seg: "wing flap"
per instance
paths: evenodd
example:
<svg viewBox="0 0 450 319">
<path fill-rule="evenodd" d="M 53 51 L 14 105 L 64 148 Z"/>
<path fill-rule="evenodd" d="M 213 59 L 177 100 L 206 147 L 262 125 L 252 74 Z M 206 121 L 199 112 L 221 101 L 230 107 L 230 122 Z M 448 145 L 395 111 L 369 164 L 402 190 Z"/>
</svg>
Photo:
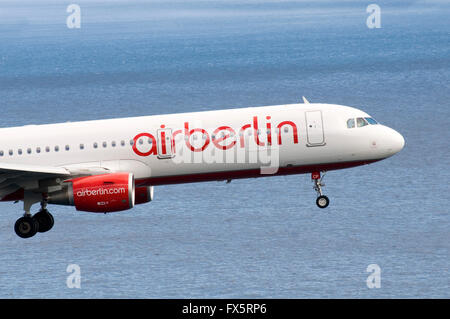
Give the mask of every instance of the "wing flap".
<svg viewBox="0 0 450 319">
<path fill-rule="evenodd" d="M 63 176 L 72 174 L 68 170 L 62 167 L 43 166 L 39 165 L 20 164 L 0 163 L 0 174 L 13 175 L 59 175 L 57 176 L 63 175 Z"/>
</svg>

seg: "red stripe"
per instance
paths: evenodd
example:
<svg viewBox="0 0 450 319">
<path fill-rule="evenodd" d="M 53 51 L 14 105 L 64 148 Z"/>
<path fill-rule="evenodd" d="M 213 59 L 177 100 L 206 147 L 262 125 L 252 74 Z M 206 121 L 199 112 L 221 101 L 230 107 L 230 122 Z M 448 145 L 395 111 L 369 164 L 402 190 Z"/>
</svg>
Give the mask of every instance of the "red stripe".
<svg viewBox="0 0 450 319">
<path fill-rule="evenodd" d="M 318 171 L 327 171 L 347 168 L 359 166 L 373 163 L 380 160 L 367 160 L 365 161 L 357 161 L 337 163 L 320 164 L 299 166 L 282 167 L 274 174 L 261 174 L 261 169 L 242 170 L 206 173 L 182 175 L 178 175 L 154 177 L 136 180 L 136 186 L 146 186 L 161 185 L 211 181 L 234 179 L 249 178 L 283 175 L 300 174 L 310 173 Z"/>
<path fill-rule="evenodd" d="M 380 159 L 376 160 L 358 161 L 337 163 L 322 164 L 286 167 L 279 168 L 276 174 L 261 174 L 260 168 L 259 169 L 206 173 L 183 175 L 179 175 L 158 177 L 154 177 L 136 180 L 136 187 L 157 185 L 176 184 L 209 181 L 248 178 L 263 177 L 279 175 L 304 174 L 320 171 L 326 171 L 349 168 L 373 163 L 379 161 Z M 4 197 L 0 201 L 8 201 L 23 200 L 24 193 L 23 189 L 20 189 Z"/>
<path fill-rule="evenodd" d="M 10 194 L 3 197 L 0 201 L 4 202 L 9 201 L 14 201 L 23 200 L 24 198 L 24 189 L 20 189 Z"/>
</svg>

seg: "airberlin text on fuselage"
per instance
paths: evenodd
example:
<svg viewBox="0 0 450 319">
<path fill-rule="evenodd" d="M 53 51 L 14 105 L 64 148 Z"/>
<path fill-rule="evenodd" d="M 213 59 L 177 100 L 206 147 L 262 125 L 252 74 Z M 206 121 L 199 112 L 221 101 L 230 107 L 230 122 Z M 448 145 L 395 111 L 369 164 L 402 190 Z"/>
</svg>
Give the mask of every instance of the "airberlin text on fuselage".
<svg viewBox="0 0 450 319">
<path fill-rule="evenodd" d="M 239 132 L 229 126 L 224 125 L 220 126 L 213 130 L 211 135 L 204 128 L 191 128 L 190 122 L 184 122 L 184 129 L 174 130 L 168 137 L 165 125 L 160 126 L 158 138 L 160 142 L 161 152 L 165 153 L 170 149 L 175 153 L 175 137 L 180 134 L 184 133 L 186 146 L 193 152 L 203 152 L 212 143 L 217 149 L 224 150 L 228 150 L 234 147 L 238 144 L 240 148 L 245 148 L 245 140 L 244 135 L 248 129 L 251 133 L 257 146 L 269 146 L 275 143 L 282 146 L 282 127 L 290 127 L 287 132 L 292 132 L 292 135 L 294 144 L 298 144 L 298 129 L 296 124 L 292 121 L 287 120 L 281 122 L 275 126 L 275 134 L 272 133 L 273 128 L 270 116 L 266 116 L 266 120 L 265 127 L 259 129 L 258 117 L 254 115 L 252 124 L 246 124 L 239 128 Z M 151 133 L 140 133 L 134 137 L 133 150 L 137 155 L 145 157 L 152 155 L 158 155 L 157 139 Z M 142 138 L 147 138 L 151 146 L 149 150 L 145 151 L 139 150 L 139 145 L 138 141 Z M 191 136 L 197 133 L 202 134 L 201 145 L 192 145 L 191 140 Z M 265 139 L 260 138 L 262 130 L 264 133 Z"/>
</svg>

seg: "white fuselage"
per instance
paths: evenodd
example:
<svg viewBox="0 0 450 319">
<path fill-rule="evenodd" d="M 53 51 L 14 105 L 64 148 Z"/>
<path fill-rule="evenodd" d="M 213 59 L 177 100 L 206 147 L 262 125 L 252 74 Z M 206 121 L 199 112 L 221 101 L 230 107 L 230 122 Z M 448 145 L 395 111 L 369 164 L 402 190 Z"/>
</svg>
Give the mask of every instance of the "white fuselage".
<svg viewBox="0 0 450 319">
<path fill-rule="evenodd" d="M 269 176 L 273 174 L 292 174 L 343 168 L 366 164 L 389 157 L 401 150 L 404 145 L 404 138 L 394 130 L 380 124 L 347 128 L 348 119 L 369 118 L 368 114 L 352 107 L 324 104 L 292 104 L 284 105 L 152 116 L 44 125 L 34 125 L 0 129 L 0 163 L 52 166 L 80 172 L 84 169 L 117 172 L 124 171 L 133 173 L 138 184 L 142 186 L 212 180 L 223 180 L 246 177 Z"/>
</svg>

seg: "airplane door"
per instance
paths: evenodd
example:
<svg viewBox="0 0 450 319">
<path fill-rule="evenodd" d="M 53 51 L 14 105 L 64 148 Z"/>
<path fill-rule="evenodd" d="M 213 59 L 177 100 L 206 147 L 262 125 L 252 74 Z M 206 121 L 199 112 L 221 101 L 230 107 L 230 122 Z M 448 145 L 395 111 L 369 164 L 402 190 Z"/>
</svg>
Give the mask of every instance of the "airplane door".
<svg viewBox="0 0 450 319">
<path fill-rule="evenodd" d="M 172 129 L 166 128 L 162 129 L 157 130 L 157 137 L 158 141 L 157 144 L 158 158 L 164 159 L 165 158 L 170 158 L 174 157 L 173 148 Z"/>
<path fill-rule="evenodd" d="M 309 111 L 305 113 L 306 118 L 307 138 L 307 146 L 321 146 L 325 145 L 325 139 L 323 126 L 322 111 Z"/>
</svg>

